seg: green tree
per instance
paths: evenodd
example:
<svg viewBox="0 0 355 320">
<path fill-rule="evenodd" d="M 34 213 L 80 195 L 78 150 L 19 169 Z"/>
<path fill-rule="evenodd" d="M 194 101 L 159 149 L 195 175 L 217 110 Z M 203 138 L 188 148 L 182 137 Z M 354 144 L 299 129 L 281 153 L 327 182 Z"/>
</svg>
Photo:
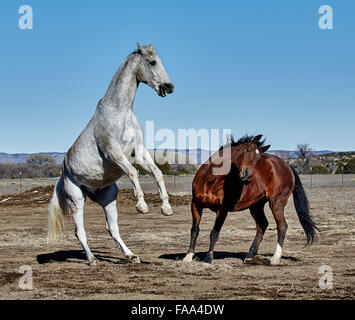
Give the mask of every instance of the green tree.
<svg viewBox="0 0 355 320">
<path fill-rule="evenodd" d="M 29 156 L 26 160 L 26 162 L 29 164 L 38 165 L 40 166 L 52 164 L 52 165 L 57 163 L 56 162 L 54 158 L 52 156 L 39 153 L 40 154 L 36 154 Z"/>
<path fill-rule="evenodd" d="M 166 162 L 163 164 L 156 163 L 157 167 L 161 170 L 164 175 L 170 175 L 172 173 L 170 164 L 167 162 Z"/>
<path fill-rule="evenodd" d="M 335 172 L 335 174 L 343 174 L 344 172 L 344 164 L 341 162 L 340 162 Z"/>
<path fill-rule="evenodd" d="M 155 161 L 156 166 L 160 169 L 163 174 L 167 175 L 172 174 L 172 172 L 170 164 L 167 162 L 163 163 L 165 164 L 160 164 L 156 162 Z M 133 166 L 138 170 L 139 174 L 143 175 L 147 175 L 148 173 L 141 165 L 134 163 Z"/>
<path fill-rule="evenodd" d="M 140 165 L 135 163 L 134 162 L 133 167 L 135 167 L 140 175 L 146 175 L 149 173 Z"/>
<path fill-rule="evenodd" d="M 330 174 L 330 170 L 326 167 L 321 165 L 315 165 L 317 166 L 313 166 L 311 170 L 311 174 Z"/>
<path fill-rule="evenodd" d="M 355 158 L 352 158 L 352 159 L 348 161 L 344 167 L 344 173 L 347 174 L 355 174 Z"/>
<path fill-rule="evenodd" d="M 188 174 L 189 174 L 189 170 L 185 167 L 183 166 L 179 166 L 177 171 L 176 172 L 177 175 Z"/>
</svg>

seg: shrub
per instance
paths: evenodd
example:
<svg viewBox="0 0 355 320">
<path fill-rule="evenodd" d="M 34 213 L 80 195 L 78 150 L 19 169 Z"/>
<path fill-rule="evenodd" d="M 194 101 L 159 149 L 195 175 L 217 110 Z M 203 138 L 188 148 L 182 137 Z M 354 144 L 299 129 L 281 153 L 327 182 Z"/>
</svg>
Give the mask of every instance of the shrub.
<svg viewBox="0 0 355 320">
<path fill-rule="evenodd" d="M 318 165 L 314 166 L 313 166 L 311 170 L 311 174 L 330 174 L 330 170 L 324 166 Z"/>
<path fill-rule="evenodd" d="M 17 164 L 1 163 L 0 166 L 0 179 L 31 178 L 57 177 L 61 175 L 61 165 L 52 162 L 48 162 L 41 165 L 34 163 L 21 163 Z"/>
<path fill-rule="evenodd" d="M 344 164 L 340 162 L 335 172 L 335 174 L 343 174 L 344 172 Z"/>
<path fill-rule="evenodd" d="M 172 174 L 171 167 L 169 163 L 167 162 L 166 162 L 163 164 L 156 163 L 157 166 L 161 171 L 164 175 L 168 175 Z"/>
<path fill-rule="evenodd" d="M 179 166 L 177 172 L 176 170 L 176 175 L 189 174 L 189 170 L 183 166 Z"/>
<path fill-rule="evenodd" d="M 139 175 L 147 175 L 148 173 L 141 165 L 134 163 L 133 166 L 134 167 L 137 169 Z"/>
<path fill-rule="evenodd" d="M 344 167 L 344 173 L 347 174 L 354 174 L 355 172 L 355 158 L 352 158 L 352 159 L 348 161 Z"/>
<path fill-rule="evenodd" d="M 160 164 L 156 162 L 156 166 L 161 170 L 162 174 L 167 175 L 172 174 L 171 167 L 169 163 L 167 162 L 163 163 L 165 164 Z M 133 166 L 138 170 L 139 174 L 143 175 L 147 175 L 148 173 L 141 165 L 134 163 Z"/>
<path fill-rule="evenodd" d="M 52 156 L 43 154 L 33 154 L 35 155 L 30 155 L 26 160 L 27 163 L 30 164 L 37 165 L 41 166 L 51 164 L 53 165 L 57 163 L 56 162 L 55 160 Z"/>
</svg>

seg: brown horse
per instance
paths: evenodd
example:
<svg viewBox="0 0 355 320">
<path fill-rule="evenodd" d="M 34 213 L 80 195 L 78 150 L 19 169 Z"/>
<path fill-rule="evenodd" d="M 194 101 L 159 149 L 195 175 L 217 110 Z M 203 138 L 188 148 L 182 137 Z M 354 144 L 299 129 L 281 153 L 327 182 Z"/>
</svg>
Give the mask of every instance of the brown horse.
<svg viewBox="0 0 355 320">
<path fill-rule="evenodd" d="M 261 141 L 262 134 L 257 136 L 245 136 L 237 141 L 230 138 L 230 143 L 222 147 L 198 169 L 193 181 L 193 196 L 191 207 L 193 221 L 191 231 L 191 239 L 190 246 L 184 261 L 188 262 L 192 261 L 203 209 L 208 208 L 217 213 L 214 226 L 210 234 L 210 247 L 204 262 L 211 263 L 213 259 L 213 250 L 218 239 L 219 233 L 228 213 L 248 209 L 256 222 L 256 235 L 244 262 L 251 262 L 256 254 L 268 224 L 264 211 L 264 206 L 268 202 L 276 222 L 278 237 L 276 251 L 269 262 L 273 265 L 279 264 L 282 253 L 282 248 L 286 232 L 288 227 L 284 216 L 284 209 L 291 194 L 293 193 L 294 204 L 301 224 L 306 234 L 308 244 L 312 244 L 315 238 L 315 232 L 317 228 L 310 215 L 308 200 L 297 172 L 279 157 L 264 153 L 271 145 L 264 146 L 265 140 Z"/>
</svg>

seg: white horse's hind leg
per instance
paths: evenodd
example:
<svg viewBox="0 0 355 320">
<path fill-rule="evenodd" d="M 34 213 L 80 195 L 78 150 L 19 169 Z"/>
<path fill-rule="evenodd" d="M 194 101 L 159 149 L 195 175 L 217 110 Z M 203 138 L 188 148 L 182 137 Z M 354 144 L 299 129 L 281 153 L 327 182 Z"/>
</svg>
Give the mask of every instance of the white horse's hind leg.
<svg viewBox="0 0 355 320">
<path fill-rule="evenodd" d="M 104 209 L 106 217 L 106 227 L 109 233 L 114 240 L 115 242 L 121 250 L 124 256 L 133 262 L 137 263 L 141 263 L 139 257 L 131 252 L 131 251 L 125 244 L 121 238 L 119 233 L 119 229 L 117 221 L 118 220 L 118 216 L 116 204 L 116 200 L 114 200 L 114 201 L 105 206 Z"/>
<path fill-rule="evenodd" d="M 89 261 L 90 265 L 95 265 L 97 261 L 95 257 L 88 246 L 86 234 L 84 227 L 84 211 L 85 195 L 81 189 L 76 185 L 68 178 L 64 178 L 64 188 L 65 192 L 68 196 L 67 203 L 66 203 L 71 212 L 74 221 L 75 227 L 75 234 L 80 243 L 84 250 Z"/>
<path fill-rule="evenodd" d="M 159 194 L 162 201 L 162 205 L 161 210 L 164 215 L 172 215 L 173 213 L 171 206 L 169 202 L 169 198 L 164 182 L 163 176 L 161 171 L 156 165 L 148 152 L 142 144 L 137 151 L 136 159 L 134 160 L 139 164 L 152 175 L 156 182 L 158 186 L 159 190 Z"/>
<path fill-rule="evenodd" d="M 121 238 L 119 233 L 118 220 L 118 215 L 116 203 L 117 193 L 118 195 L 118 189 L 115 183 L 110 186 L 105 188 L 98 191 L 93 194 L 90 194 L 90 198 L 102 206 L 105 212 L 106 222 L 106 228 L 109 233 L 114 240 L 117 245 L 121 250 L 124 256 L 133 262 L 140 263 L 139 257 L 131 252 L 131 251 L 125 244 Z"/>
</svg>

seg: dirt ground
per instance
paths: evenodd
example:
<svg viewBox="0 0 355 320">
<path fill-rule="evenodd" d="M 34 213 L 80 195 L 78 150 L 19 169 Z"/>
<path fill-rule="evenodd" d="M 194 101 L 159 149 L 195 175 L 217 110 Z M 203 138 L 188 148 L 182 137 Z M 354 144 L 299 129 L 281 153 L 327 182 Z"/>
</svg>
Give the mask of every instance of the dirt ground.
<svg viewBox="0 0 355 320">
<path fill-rule="evenodd" d="M 242 262 L 255 235 L 255 224 L 248 211 L 229 214 L 216 245 L 215 258 L 211 266 L 202 262 L 209 244 L 209 233 L 213 225 L 214 213 L 206 210 L 203 216 L 196 251 L 197 260 L 187 265 L 181 261 L 188 247 L 190 235 L 191 217 L 189 205 L 192 196 L 170 196 L 175 215 L 168 217 L 161 215 L 158 195 L 145 195 L 151 212 L 146 215 L 136 213 L 134 198 L 131 191 L 121 190 L 118 201 L 120 234 L 127 246 L 142 259 L 141 265 L 127 262 L 106 231 L 104 214 L 99 206 L 88 200 L 85 213 L 87 233 L 90 247 L 99 260 L 98 266 L 89 266 L 73 231 L 74 227 L 70 219 L 66 222 L 66 237 L 54 247 L 48 246 L 46 240 L 48 203 L 53 187 L 34 188 L 21 194 L 0 195 L 0 299 L 354 299 L 355 275 L 354 225 L 355 188 L 336 187 L 328 188 L 306 188 L 313 216 L 321 231 L 317 244 L 305 248 L 305 237 L 290 198 L 285 214 L 289 227 L 286 237 L 281 265 L 271 266 L 261 264 L 247 265 Z M 270 223 L 259 251 L 260 258 L 270 258 L 276 246 L 276 228 L 271 212 L 267 207 L 266 214 Z M 32 267 L 33 290 L 22 290 L 19 285 L 23 276 L 19 268 L 24 265 Z M 320 271 L 325 264 L 332 269 L 332 282 L 326 282 L 332 288 L 320 289 L 319 282 L 323 275 Z"/>
</svg>

